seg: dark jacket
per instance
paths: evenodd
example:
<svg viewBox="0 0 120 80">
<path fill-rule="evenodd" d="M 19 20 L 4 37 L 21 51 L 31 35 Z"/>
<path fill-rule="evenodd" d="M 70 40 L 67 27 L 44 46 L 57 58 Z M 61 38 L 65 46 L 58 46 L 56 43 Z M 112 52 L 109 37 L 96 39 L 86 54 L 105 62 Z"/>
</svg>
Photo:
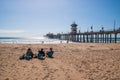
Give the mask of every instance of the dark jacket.
<svg viewBox="0 0 120 80">
<path fill-rule="evenodd" d="M 39 51 L 38 56 L 38 57 L 41 56 L 45 56 L 45 55 L 44 51 Z"/>
</svg>

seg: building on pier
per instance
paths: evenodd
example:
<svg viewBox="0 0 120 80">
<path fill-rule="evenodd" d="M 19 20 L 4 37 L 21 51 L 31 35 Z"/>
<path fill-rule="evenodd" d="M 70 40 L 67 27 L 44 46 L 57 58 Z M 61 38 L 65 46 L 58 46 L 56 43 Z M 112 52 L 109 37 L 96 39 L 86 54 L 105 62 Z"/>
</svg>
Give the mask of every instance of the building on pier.
<svg viewBox="0 0 120 80">
<path fill-rule="evenodd" d="M 70 32 L 69 37 L 66 39 L 71 41 L 75 41 L 75 38 L 77 33 L 77 27 L 78 25 L 74 21 L 73 24 L 71 24 L 71 32 Z M 69 38 L 69 39 L 68 38 Z"/>
</svg>

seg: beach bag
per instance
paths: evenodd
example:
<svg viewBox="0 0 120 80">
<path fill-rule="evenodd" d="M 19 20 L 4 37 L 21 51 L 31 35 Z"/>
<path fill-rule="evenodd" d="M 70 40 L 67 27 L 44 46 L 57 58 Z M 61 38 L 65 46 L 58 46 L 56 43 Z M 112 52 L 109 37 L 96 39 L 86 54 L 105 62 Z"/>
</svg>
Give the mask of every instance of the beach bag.
<svg viewBox="0 0 120 80">
<path fill-rule="evenodd" d="M 24 56 L 20 56 L 19 58 L 20 60 L 24 60 L 26 58 Z"/>
</svg>

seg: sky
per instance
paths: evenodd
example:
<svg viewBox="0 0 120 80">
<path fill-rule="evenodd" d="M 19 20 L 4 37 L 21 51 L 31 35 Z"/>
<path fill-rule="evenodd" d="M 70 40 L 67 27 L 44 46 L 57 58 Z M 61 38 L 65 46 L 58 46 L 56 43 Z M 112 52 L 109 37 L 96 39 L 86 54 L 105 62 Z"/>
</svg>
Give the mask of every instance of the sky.
<svg viewBox="0 0 120 80">
<path fill-rule="evenodd" d="M 116 23 L 115 27 L 117 30 L 120 26 L 120 0 L 0 0 L 0 37 L 38 37 L 46 34 L 50 32 L 53 33 L 67 33 L 71 31 L 71 27 L 70 25 L 75 21 L 78 26 L 77 27 L 81 32 L 90 31 L 90 27 L 93 26 L 93 30 L 95 31 L 99 31 L 101 28 L 103 26 L 105 30 L 113 30 L 114 24 L 114 20 Z"/>
</svg>

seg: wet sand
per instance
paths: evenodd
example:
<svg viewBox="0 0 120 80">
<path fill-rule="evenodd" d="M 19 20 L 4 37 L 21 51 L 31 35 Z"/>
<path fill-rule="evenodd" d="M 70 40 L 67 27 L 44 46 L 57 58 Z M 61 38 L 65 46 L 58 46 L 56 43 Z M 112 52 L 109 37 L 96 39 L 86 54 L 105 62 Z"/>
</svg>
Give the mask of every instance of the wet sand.
<svg viewBox="0 0 120 80">
<path fill-rule="evenodd" d="M 113 43 L 109 44 L 95 43 L 71 43 L 69 44 L 0 44 L 0 80 L 120 80 L 120 43 L 115 44 Z M 29 61 L 25 60 L 19 60 L 19 56 L 20 56 L 24 53 L 26 53 L 27 48 L 31 48 L 34 53 L 37 53 L 38 50 L 42 48 L 43 48 L 46 50 L 47 50 L 51 47 L 52 47 L 54 51 L 54 57 L 53 59 L 47 58 L 44 60 L 33 59 Z"/>
</svg>

